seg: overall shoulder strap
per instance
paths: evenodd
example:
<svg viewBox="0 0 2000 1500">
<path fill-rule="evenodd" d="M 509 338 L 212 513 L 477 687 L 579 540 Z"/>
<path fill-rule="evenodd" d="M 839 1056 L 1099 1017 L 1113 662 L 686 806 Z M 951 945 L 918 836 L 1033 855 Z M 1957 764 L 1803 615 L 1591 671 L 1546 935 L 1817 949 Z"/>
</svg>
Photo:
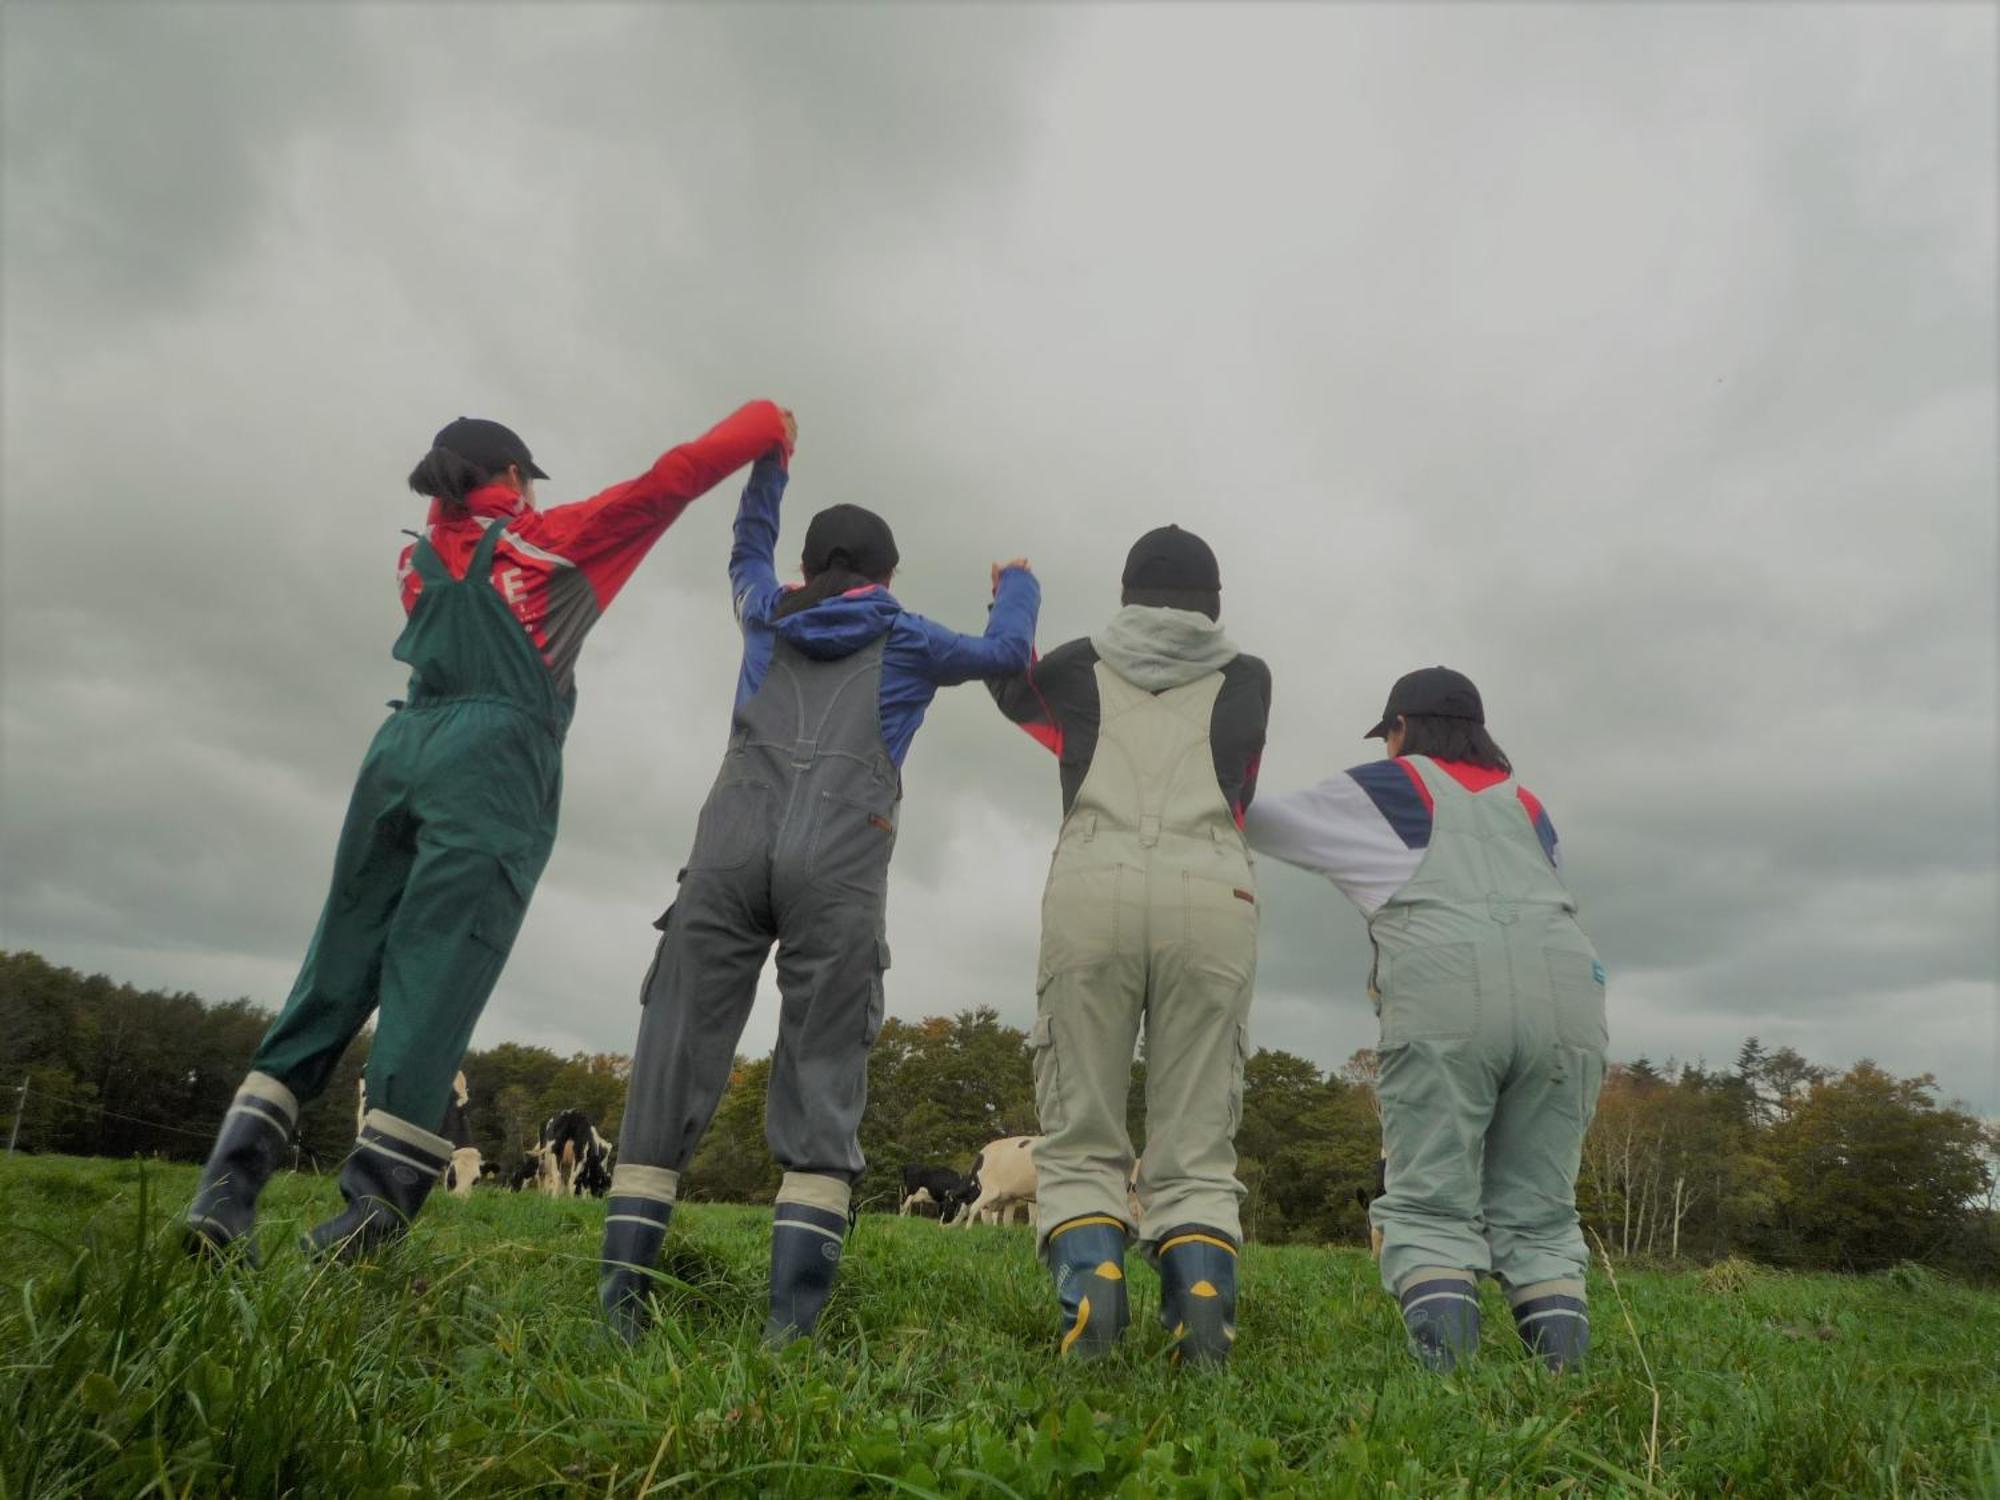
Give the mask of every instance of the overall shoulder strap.
<svg viewBox="0 0 2000 1500">
<path fill-rule="evenodd" d="M 466 578 L 484 580 L 490 576 L 495 548 L 507 529 L 503 522 L 497 519 L 488 524 L 467 567 Z"/>
</svg>

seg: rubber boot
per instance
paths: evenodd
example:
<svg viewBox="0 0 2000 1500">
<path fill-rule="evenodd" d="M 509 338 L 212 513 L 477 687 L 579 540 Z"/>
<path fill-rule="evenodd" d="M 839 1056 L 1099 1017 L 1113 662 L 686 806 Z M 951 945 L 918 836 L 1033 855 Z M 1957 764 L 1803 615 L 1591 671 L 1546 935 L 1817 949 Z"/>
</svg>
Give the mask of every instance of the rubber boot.
<svg viewBox="0 0 2000 1500">
<path fill-rule="evenodd" d="M 1414 1273 L 1398 1294 L 1412 1353 L 1426 1369 L 1440 1373 L 1451 1372 L 1475 1353 L 1480 1339 L 1481 1321 L 1476 1281 L 1466 1272 L 1427 1267 Z"/>
<path fill-rule="evenodd" d="M 763 1339 L 768 1347 L 780 1348 L 811 1334 L 831 1293 L 837 1274 L 849 1222 L 846 1213 L 781 1198 L 775 1206 L 771 1247 L 769 1313 Z"/>
<path fill-rule="evenodd" d="M 297 1100 L 286 1087 L 264 1074 L 254 1072 L 243 1080 L 224 1118 L 185 1219 L 184 1244 L 190 1255 L 242 1254 L 254 1267 L 259 1260 L 254 1235 L 255 1207 L 262 1190 L 289 1153 L 298 1110 Z"/>
<path fill-rule="evenodd" d="M 1123 1269 L 1127 1226 L 1110 1215 L 1089 1215 L 1064 1221 L 1049 1232 L 1044 1252 L 1053 1277 L 1062 1319 L 1060 1354 L 1089 1360 L 1111 1353 L 1129 1323 L 1128 1291 Z"/>
<path fill-rule="evenodd" d="M 1233 1239 L 1221 1231 L 1200 1225 L 1184 1225 L 1160 1236 L 1154 1258 L 1161 1282 L 1160 1320 L 1172 1338 L 1168 1360 L 1175 1365 L 1219 1365 L 1227 1361 L 1236 1336 L 1236 1276 L 1238 1249 Z"/>
<path fill-rule="evenodd" d="M 1551 1372 L 1558 1374 L 1581 1363 L 1589 1349 L 1590 1331 L 1586 1303 L 1581 1293 L 1581 1283 L 1562 1284 L 1562 1290 L 1549 1289 L 1555 1284 L 1526 1288 L 1511 1300 L 1516 1327 L 1524 1344 Z"/>
<path fill-rule="evenodd" d="M 635 1343 L 651 1325 L 649 1293 L 677 1193 L 678 1173 L 662 1168 L 620 1164 L 613 1172 L 600 1260 L 599 1293 L 602 1312 L 608 1327 L 627 1344 Z"/>
<path fill-rule="evenodd" d="M 451 1162 L 451 1142 L 379 1110 L 369 1110 L 354 1150 L 343 1164 L 338 1181 L 348 1204 L 340 1213 L 310 1230 L 303 1241 L 307 1254 L 351 1261 L 401 1237 Z"/>
</svg>

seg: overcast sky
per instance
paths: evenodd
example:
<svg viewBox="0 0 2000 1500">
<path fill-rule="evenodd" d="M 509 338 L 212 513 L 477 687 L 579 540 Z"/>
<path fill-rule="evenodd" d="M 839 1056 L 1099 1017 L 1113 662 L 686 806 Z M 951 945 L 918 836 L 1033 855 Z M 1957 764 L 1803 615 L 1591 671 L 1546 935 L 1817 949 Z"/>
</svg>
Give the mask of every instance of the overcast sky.
<svg viewBox="0 0 2000 1500">
<path fill-rule="evenodd" d="M 1355 763 L 1393 677 L 1442 660 L 1480 682 L 1494 731 L 1557 822 L 1584 920 L 1609 966 L 1614 1054 L 1729 1060 L 1749 1033 L 1839 1065 L 1867 1056 L 2000 1113 L 1996 828 L 1996 10 L 1984 5 L 673 8 L 90 5 L 5 6 L 4 432 L 0 432 L 0 943 L 143 984 L 281 1003 L 316 917 L 353 771 L 400 680 L 393 561 L 423 509 L 402 479 L 442 422 L 466 412 L 516 425 L 550 473 L 544 504 L 592 494 L 756 395 L 792 405 L 801 425 L 781 554 L 793 558 L 811 510 L 842 499 L 878 507 L 898 529 L 909 607 L 980 629 L 989 559 L 1027 553 L 1044 581 L 1043 650 L 1103 621 L 1129 541 L 1168 520 L 1208 535 L 1223 562 L 1225 623 L 1276 675 L 1265 788 L 1290 788 Z M 559 845 L 476 1041 L 629 1050 L 639 982 L 725 737 L 737 650 L 724 570 L 738 483 L 725 483 L 670 530 L 584 650 Z M 892 1015 L 992 1005 L 1016 1025 L 1031 1018 L 1039 887 L 1060 810 L 1054 761 L 969 687 L 942 694 L 911 754 L 890 914 Z M 1330 885 L 1269 865 L 1254 1041 L 1335 1064 L 1371 1039 L 1364 924 Z M 776 1002 L 766 993 L 744 1046 L 769 1048 Z"/>
</svg>

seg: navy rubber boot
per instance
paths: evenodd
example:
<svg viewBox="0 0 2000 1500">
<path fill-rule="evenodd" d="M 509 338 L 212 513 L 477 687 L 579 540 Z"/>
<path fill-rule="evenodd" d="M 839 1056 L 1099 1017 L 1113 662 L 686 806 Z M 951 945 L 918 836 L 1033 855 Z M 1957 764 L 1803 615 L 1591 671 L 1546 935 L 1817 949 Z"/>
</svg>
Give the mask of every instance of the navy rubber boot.
<svg viewBox="0 0 2000 1500">
<path fill-rule="evenodd" d="M 1419 1274 L 1398 1294 L 1412 1353 L 1426 1369 L 1440 1373 L 1451 1372 L 1475 1353 L 1480 1339 L 1481 1321 L 1476 1283 L 1459 1276 Z"/>
<path fill-rule="evenodd" d="M 1553 1373 L 1560 1373 L 1581 1363 L 1589 1349 L 1590 1331 L 1586 1302 L 1580 1296 L 1556 1293 L 1527 1297 L 1513 1305 L 1512 1310 L 1517 1329 L 1524 1344 Z"/>
<path fill-rule="evenodd" d="M 1089 1215 L 1068 1220 L 1049 1231 L 1045 1252 L 1054 1280 L 1062 1321 L 1060 1354 L 1091 1360 L 1111 1352 L 1130 1322 L 1123 1258 L 1127 1242 L 1124 1222 L 1107 1215 Z"/>
<path fill-rule="evenodd" d="M 635 1343 L 652 1324 L 649 1295 L 673 1206 L 650 1198 L 621 1196 L 615 1190 L 610 1197 L 600 1255 L 599 1295 L 603 1317 L 612 1331 L 627 1344 Z"/>
<path fill-rule="evenodd" d="M 342 1261 L 352 1261 L 402 1237 L 449 1165 L 452 1148 L 447 1140 L 378 1111 L 369 1111 L 353 1152 L 342 1165 L 338 1183 L 348 1203 L 340 1213 L 307 1232 L 303 1245 L 308 1256 L 329 1256 Z"/>
<path fill-rule="evenodd" d="M 1234 1240 L 1222 1231 L 1200 1225 L 1183 1225 L 1160 1236 L 1154 1258 L 1161 1280 L 1160 1320 L 1172 1338 L 1168 1359 L 1175 1365 L 1219 1365 L 1227 1361 L 1236 1338 L 1236 1280 L 1238 1248 Z"/>
<path fill-rule="evenodd" d="M 763 1339 L 768 1347 L 781 1348 L 812 1333 L 835 1283 L 849 1222 L 847 1216 L 828 1209 L 780 1199 L 775 1208 L 771 1246 L 769 1314 Z"/>
<path fill-rule="evenodd" d="M 243 1255 L 253 1266 L 259 1261 L 253 1232 L 257 1200 L 270 1178 L 289 1156 L 295 1116 L 273 1094 L 285 1092 L 273 1083 L 256 1092 L 252 1083 L 236 1094 L 205 1165 L 185 1221 L 184 1246 L 194 1256 Z"/>
</svg>

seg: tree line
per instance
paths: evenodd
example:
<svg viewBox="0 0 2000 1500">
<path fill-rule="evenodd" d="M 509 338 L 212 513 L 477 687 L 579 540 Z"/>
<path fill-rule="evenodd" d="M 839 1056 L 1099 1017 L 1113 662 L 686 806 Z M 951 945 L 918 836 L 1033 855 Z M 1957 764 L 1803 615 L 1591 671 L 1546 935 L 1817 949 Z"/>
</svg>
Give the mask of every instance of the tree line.
<svg viewBox="0 0 2000 1500">
<path fill-rule="evenodd" d="M 2000 1130 L 1939 1099 L 1932 1077 L 1898 1078 L 1865 1060 L 1841 1072 L 1749 1039 L 1729 1068 L 1636 1061 L 1611 1067 L 1585 1148 L 1578 1198 L 1592 1240 L 1622 1258 L 1711 1260 L 1734 1254 L 1784 1266 L 1865 1270 L 1909 1260 L 2000 1279 Z M 0 952 L 0 1100 L 19 1109 L 21 1147 L 38 1151 L 199 1161 L 271 1015 L 245 999 L 213 1005 L 192 994 L 146 991 L 58 966 L 28 952 Z M 1245 1234 L 1260 1242 L 1365 1243 L 1367 1226 L 1355 1192 L 1373 1185 L 1380 1142 L 1372 1052 L 1331 1071 L 1283 1050 L 1260 1049 L 1247 1060 L 1238 1134 Z M 983 1007 L 948 1017 L 885 1021 L 871 1058 L 862 1143 L 870 1165 L 856 1193 L 864 1207 L 894 1208 L 905 1162 L 965 1166 L 987 1141 L 1037 1129 L 1029 1036 Z M 504 1043 L 466 1055 L 472 1126 L 484 1155 L 511 1166 L 557 1109 L 579 1106 L 615 1139 L 628 1083 L 629 1058 Z M 770 1060 L 739 1059 L 713 1125 L 684 1181 L 689 1199 L 768 1202 L 781 1176 L 765 1149 L 762 1117 Z M 330 1170 L 352 1142 L 355 1094 L 370 1040 L 363 1034 L 300 1121 L 299 1166 Z M 1144 1056 L 1136 1061 L 1128 1114 L 1135 1144 L 1144 1141 Z"/>
</svg>

